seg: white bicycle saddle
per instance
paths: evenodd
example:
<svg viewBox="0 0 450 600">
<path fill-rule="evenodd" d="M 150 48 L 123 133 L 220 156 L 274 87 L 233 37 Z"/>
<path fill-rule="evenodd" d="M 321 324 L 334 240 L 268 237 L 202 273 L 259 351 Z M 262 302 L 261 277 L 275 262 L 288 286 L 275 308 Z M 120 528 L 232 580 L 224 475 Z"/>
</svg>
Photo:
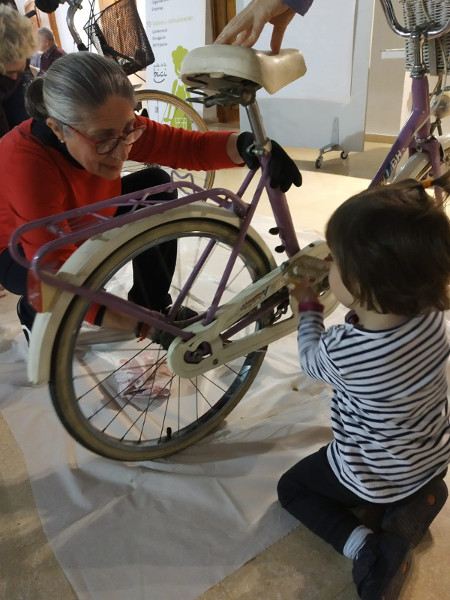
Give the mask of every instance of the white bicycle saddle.
<svg viewBox="0 0 450 600">
<path fill-rule="evenodd" d="M 306 72 L 306 66 L 302 53 L 295 49 L 284 49 L 278 54 L 238 46 L 218 45 L 207 45 L 188 52 L 181 65 L 181 79 L 186 85 L 212 91 L 217 91 L 225 85 L 229 85 L 231 77 L 235 81 L 250 81 L 265 89 L 268 93 L 273 94 L 290 83 L 303 76 Z M 197 80 L 201 80 L 202 85 L 196 85 Z"/>
</svg>

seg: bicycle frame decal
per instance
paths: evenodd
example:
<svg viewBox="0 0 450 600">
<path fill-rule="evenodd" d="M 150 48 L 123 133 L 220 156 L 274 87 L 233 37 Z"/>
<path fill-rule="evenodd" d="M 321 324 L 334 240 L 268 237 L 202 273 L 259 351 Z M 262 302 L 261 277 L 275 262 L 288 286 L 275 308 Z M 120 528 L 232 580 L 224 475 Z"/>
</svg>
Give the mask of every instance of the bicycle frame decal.
<svg viewBox="0 0 450 600">
<path fill-rule="evenodd" d="M 434 144 L 430 144 L 430 112 L 429 89 L 428 80 L 426 76 L 412 79 L 412 109 L 409 117 L 396 140 L 392 146 L 370 185 L 370 187 L 386 183 L 392 176 L 400 162 L 407 149 L 410 156 L 415 152 L 424 150 L 429 152 L 431 159 L 436 162 L 436 149 Z M 438 151 L 438 161 L 440 159 Z"/>
</svg>

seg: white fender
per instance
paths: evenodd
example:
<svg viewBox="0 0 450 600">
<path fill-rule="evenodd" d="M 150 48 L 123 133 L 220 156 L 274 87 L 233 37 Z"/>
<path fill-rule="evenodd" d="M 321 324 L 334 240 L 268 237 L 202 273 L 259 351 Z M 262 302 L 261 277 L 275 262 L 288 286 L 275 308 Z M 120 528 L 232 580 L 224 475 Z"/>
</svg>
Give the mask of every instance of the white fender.
<svg viewBox="0 0 450 600">
<path fill-rule="evenodd" d="M 408 179 L 416 179 L 426 166 L 430 163 L 430 159 L 427 153 L 417 152 L 410 156 L 404 165 L 397 171 L 392 181 L 392 183 Z M 450 149 L 450 137 L 438 138 L 445 153 Z"/>
<path fill-rule="evenodd" d="M 85 242 L 74 252 L 57 273 L 57 277 L 68 280 L 79 285 L 83 284 L 94 270 L 117 249 L 130 239 L 149 229 L 167 222 L 189 218 L 212 218 L 233 225 L 236 229 L 240 229 L 240 219 L 230 212 L 216 206 L 202 202 L 197 202 L 173 209 L 164 213 L 139 220 L 133 223 L 112 229 L 91 238 Z M 37 384 L 48 382 L 50 375 L 51 361 L 53 346 L 57 332 L 73 296 L 70 292 L 60 291 L 56 288 L 49 289 L 47 285 L 45 312 L 38 313 L 34 322 L 30 341 L 27 372 L 30 383 Z M 247 235 L 252 240 L 264 251 L 272 269 L 276 265 L 270 250 L 262 238 L 251 226 Z"/>
</svg>

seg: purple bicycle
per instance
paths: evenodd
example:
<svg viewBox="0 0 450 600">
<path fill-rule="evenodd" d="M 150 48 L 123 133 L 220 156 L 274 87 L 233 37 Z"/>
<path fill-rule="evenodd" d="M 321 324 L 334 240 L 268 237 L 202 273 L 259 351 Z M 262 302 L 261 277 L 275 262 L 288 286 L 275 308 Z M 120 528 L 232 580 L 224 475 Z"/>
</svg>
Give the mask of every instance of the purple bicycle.
<svg viewBox="0 0 450 600">
<path fill-rule="evenodd" d="M 302 54 L 296 50 L 284 50 L 277 56 L 234 46 L 210 46 L 193 50 L 183 62 L 183 80 L 198 91 L 206 105 L 238 103 L 245 106 L 255 138 L 253 151 L 259 158 L 261 169 L 249 172 L 237 193 L 220 188 L 207 190 L 195 184 L 191 177 L 174 174 L 170 183 L 30 223 L 17 230 L 10 243 L 17 261 L 29 266 L 39 288 L 41 307 L 33 327 L 29 350 L 28 377 L 34 383 L 48 382 L 54 407 L 70 435 L 95 453 L 117 460 L 149 460 L 172 454 L 199 440 L 217 426 L 244 396 L 261 367 L 268 344 L 295 331 L 297 323 L 295 308 L 290 306 L 285 273 L 293 268 L 298 273 L 314 273 L 316 288 L 328 314 L 338 305 L 328 287 L 326 273 L 321 267 L 329 248 L 320 240 L 300 250 L 285 195 L 267 184 L 270 148 L 255 97 L 262 86 L 272 94 L 306 72 Z M 424 41 L 441 39 L 450 29 L 448 18 L 441 27 L 427 17 L 408 29 L 399 25 L 390 0 L 381 0 L 391 26 L 402 36 L 409 36 L 418 51 L 416 70 L 412 70 L 413 112 L 371 185 L 387 183 L 398 178 L 436 176 L 447 164 L 448 147 L 432 136 L 441 116 L 444 89 L 437 89 L 437 119 L 432 126 L 426 67 L 423 61 Z M 132 281 L 132 261 L 149 248 L 156 249 L 170 241 L 177 241 L 177 256 L 170 289 L 173 305 L 166 315 L 143 308 L 126 300 Z M 83 319 L 94 301 L 128 314 L 159 332 L 153 339 L 137 340 L 132 334 L 90 326 Z M 262 194 L 268 194 L 276 225 L 271 232 L 281 238 L 277 251 L 286 253 L 286 261 L 278 267 L 270 250 L 251 223 Z M 23 234 L 39 227 L 48 227 L 57 239 L 40 248 L 30 265 L 14 250 Z M 51 270 L 48 258 L 55 248 L 75 243 L 79 247 L 58 271 Z M 152 198 L 161 191 L 176 188 L 189 194 L 161 203 Z M 100 213 L 105 206 L 128 206 L 129 212 L 107 220 Z M 242 199 L 251 181 L 259 175 L 255 192 L 249 202 Z M 92 226 L 81 229 L 77 224 L 81 215 L 90 214 Z M 396 158 L 409 149 L 406 164 L 395 172 Z M 175 319 L 181 306 L 191 309 L 182 322 Z"/>
</svg>

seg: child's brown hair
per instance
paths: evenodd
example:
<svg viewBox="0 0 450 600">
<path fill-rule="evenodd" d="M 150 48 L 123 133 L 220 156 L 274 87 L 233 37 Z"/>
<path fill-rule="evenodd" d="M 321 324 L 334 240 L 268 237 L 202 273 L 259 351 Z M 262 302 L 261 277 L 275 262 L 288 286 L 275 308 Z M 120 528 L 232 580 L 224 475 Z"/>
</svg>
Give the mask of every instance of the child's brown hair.
<svg viewBox="0 0 450 600">
<path fill-rule="evenodd" d="M 412 317 L 430 310 L 445 310 L 450 308 L 450 222 L 442 207 L 425 190 L 423 184 L 413 179 L 395 184 L 372 188 L 350 198 L 333 213 L 326 227 L 326 238 L 344 284 L 353 296 L 367 309 Z M 450 173 L 433 182 L 450 191 Z"/>
</svg>

